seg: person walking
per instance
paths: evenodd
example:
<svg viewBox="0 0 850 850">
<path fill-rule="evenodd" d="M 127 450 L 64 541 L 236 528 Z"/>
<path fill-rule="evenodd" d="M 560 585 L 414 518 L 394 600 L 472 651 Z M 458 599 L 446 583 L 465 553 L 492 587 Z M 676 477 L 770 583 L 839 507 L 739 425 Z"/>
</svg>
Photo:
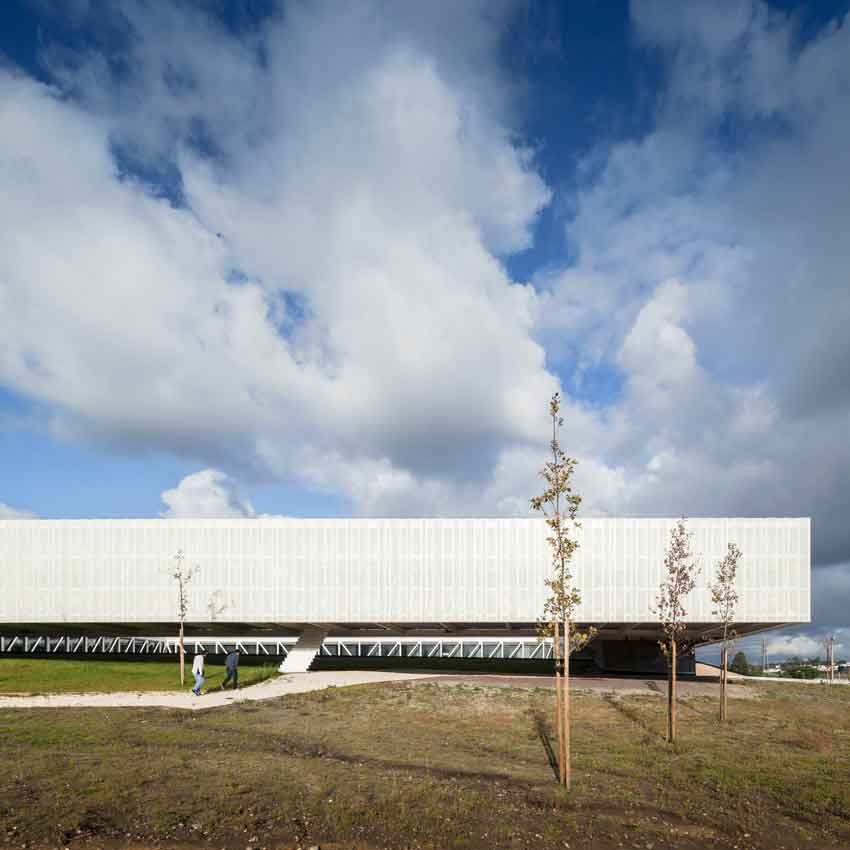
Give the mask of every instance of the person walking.
<svg viewBox="0 0 850 850">
<path fill-rule="evenodd" d="M 221 686 L 223 691 L 232 677 L 233 680 L 233 690 L 237 689 L 238 685 L 238 673 L 239 653 L 235 649 L 227 654 L 225 663 L 226 671 L 226 676 Z"/>
<path fill-rule="evenodd" d="M 193 661 L 192 673 L 195 679 L 195 684 L 192 689 L 192 693 L 197 696 L 200 696 L 201 689 L 204 683 L 204 668 L 205 652 L 196 652 Z"/>
</svg>

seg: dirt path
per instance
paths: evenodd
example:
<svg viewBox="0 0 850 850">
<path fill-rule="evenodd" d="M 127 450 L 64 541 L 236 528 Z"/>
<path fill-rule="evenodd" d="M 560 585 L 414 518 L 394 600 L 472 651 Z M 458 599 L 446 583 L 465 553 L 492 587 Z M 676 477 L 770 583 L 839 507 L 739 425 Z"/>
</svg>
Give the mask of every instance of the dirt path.
<svg viewBox="0 0 850 850">
<path fill-rule="evenodd" d="M 643 677 L 602 677 L 576 676 L 571 681 L 571 690 L 589 690 L 597 692 L 615 692 L 625 694 L 655 694 L 662 695 L 666 693 L 667 683 L 665 678 Z M 554 688 L 555 684 L 553 676 L 535 675 L 523 675 L 519 676 L 482 674 L 461 674 L 441 674 L 429 680 L 442 685 L 455 685 L 462 684 L 486 687 L 535 688 Z M 677 684 L 677 690 L 680 697 L 695 696 L 716 696 L 718 689 L 717 682 L 686 679 L 680 679 Z M 729 684 L 729 696 L 739 698 L 752 698 L 756 692 L 744 686 Z"/>
</svg>

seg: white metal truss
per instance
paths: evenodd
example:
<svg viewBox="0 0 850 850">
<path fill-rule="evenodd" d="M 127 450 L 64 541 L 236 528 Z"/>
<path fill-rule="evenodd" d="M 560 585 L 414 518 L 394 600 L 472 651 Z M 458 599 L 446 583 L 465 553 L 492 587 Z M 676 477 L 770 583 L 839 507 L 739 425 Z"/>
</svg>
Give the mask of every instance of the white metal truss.
<svg viewBox="0 0 850 850">
<path fill-rule="evenodd" d="M 408 638 L 387 637 L 365 639 L 325 638 L 319 654 L 324 657 L 371 658 L 543 660 L 552 658 L 552 642 L 528 638 L 505 639 L 469 638 Z M 29 655 L 173 655 L 179 653 L 179 640 L 175 637 L 148 638 L 101 636 L 94 637 L 56 636 L 0 636 L 0 655 L 24 654 Z M 223 654 L 235 650 L 248 656 L 286 657 L 298 638 L 224 638 L 202 639 L 187 638 L 184 644 L 189 654 L 199 651 Z"/>
<path fill-rule="evenodd" d="M 367 639 L 327 638 L 321 649 L 321 656 L 352 657 L 383 657 L 477 659 L 543 660 L 552 658 L 551 641 L 539 641 L 535 638 L 518 638 L 511 640 L 476 638 L 409 638 L 387 639 L 373 638 Z"/>
</svg>

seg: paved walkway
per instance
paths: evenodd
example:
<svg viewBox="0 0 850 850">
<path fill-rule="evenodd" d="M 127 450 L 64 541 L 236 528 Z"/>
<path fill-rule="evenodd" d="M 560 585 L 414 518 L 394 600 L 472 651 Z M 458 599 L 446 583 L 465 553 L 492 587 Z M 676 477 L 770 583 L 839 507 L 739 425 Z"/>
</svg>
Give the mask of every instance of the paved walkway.
<svg viewBox="0 0 850 850">
<path fill-rule="evenodd" d="M 196 697 L 189 691 L 165 692 L 132 692 L 65 694 L 51 694 L 28 696 L 0 696 L 0 708 L 24 708 L 103 707 L 162 707 L 192 710 L 200 710 L 228 705 L 235 703 L 270 699 L 292 694 L 321 690 L 326 688 L 411 680 L 429 678 L 427 674 L 393 672 L 387 671 L 328 671 L 284 675 L 238 690 L 219 691 Z"/>
</svg>

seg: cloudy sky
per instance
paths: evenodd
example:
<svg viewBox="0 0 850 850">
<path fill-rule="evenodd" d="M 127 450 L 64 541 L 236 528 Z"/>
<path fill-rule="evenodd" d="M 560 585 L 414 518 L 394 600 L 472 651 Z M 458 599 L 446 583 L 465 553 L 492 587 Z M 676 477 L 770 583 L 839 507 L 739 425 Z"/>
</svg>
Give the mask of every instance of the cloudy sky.
<svg viewBox="0 0 850 850">
<path fill-rule="evenodd" d="M 834 632 L 850 646 L 850 297 L 850 21 L 847 2 L 598 3 L 432 2 L 124 2 L 9 0 L 0 10 L 0 514 L 70 517 L 286 515 L 525 515 L 545 449 L 547 398 L 559 388 L 566 398 L 564 442 L 578 460 L 585 515 L 811 515 L 814 529 L 814 625 L 773 639 L 774 651 L 817 652 L 820 636 Z"/>
</svg>

